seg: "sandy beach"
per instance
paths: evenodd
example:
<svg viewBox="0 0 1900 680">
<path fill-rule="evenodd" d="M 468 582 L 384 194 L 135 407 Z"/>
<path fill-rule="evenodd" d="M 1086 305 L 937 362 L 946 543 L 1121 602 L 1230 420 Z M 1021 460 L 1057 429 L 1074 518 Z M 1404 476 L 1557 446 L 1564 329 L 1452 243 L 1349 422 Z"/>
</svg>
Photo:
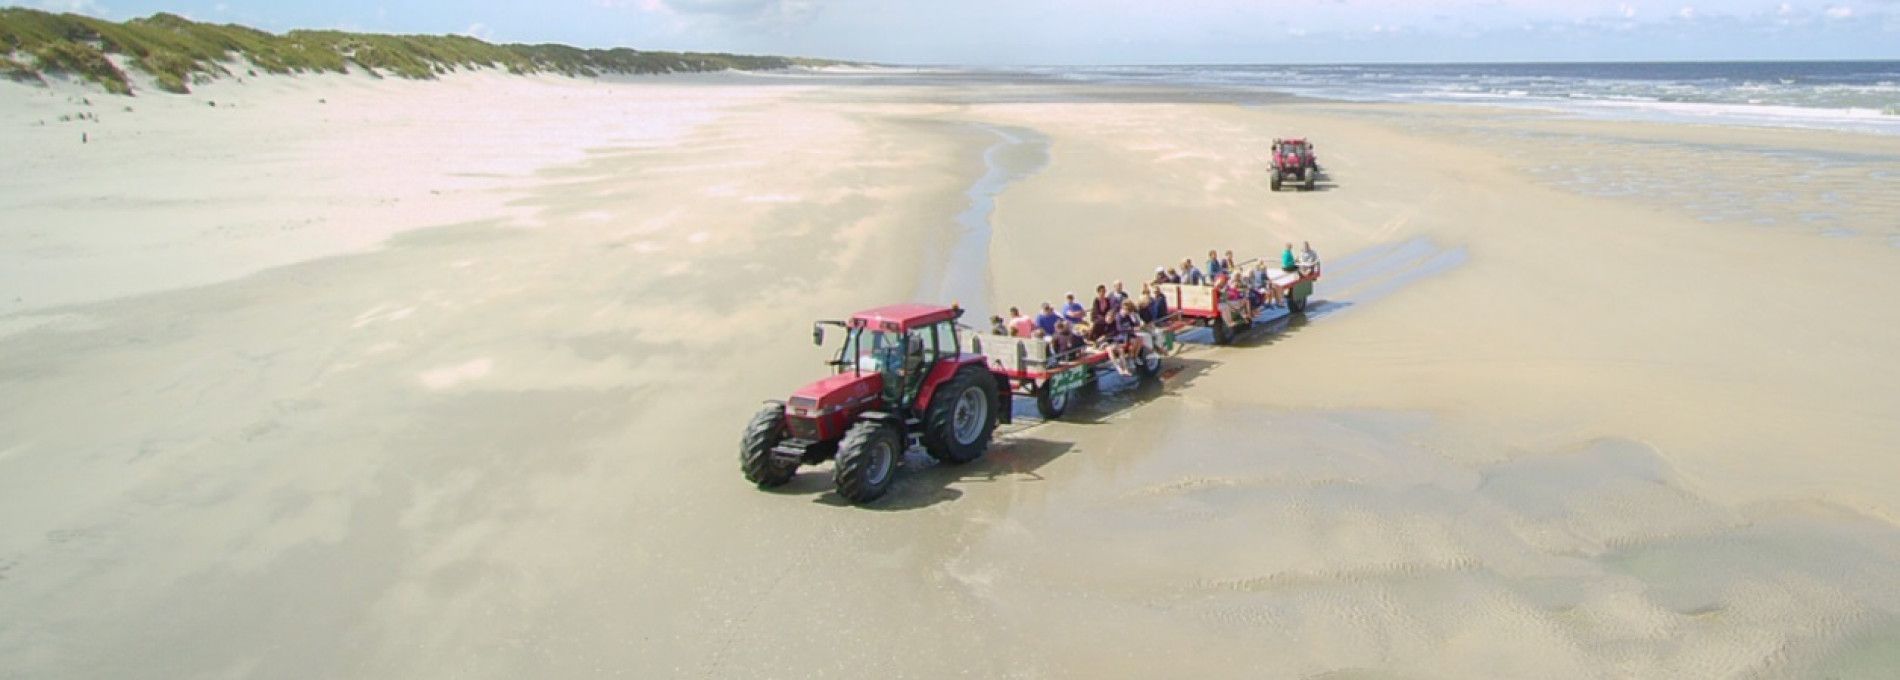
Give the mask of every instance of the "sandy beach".
<svg viewBox="0 0 1900 680">
<path fill-rule="evenodd" d="M 1332 677 L 1891 677 L 1900 666 L 1900 304 L 1900 135 L 1598 120 L 1478 106 L 1349 103 L 1169 86 L 1073 82 L 1019 73 L 843 70 L 594 79 L 466 73 L 421 83 L 346 76 L 248 78 L 126 99 L 70 83 L 0 89 L 0 388 L 0 677 Z M 1217 249 L 1274 258 L 1287 242 L 1311 241 L 1327 262 L 1314 309 L 1221 346 L 1190 345 L 1157 383 L 1107 383 L 1064 422 L 1040 423 L 1027 403 L 985 459 L 953 468 L 911 451 L 889 497 L 863 508 L 839 500 L 823 467 L 767 492 L 741 479 L 734 450 L 747 416 L 825 371 L 808 322 L 905 299 L 960 303 L 975 313 L 1036 305 Z M 1263 162 L 1273 138 L 1311 137 L 1328 175 L 1314 192 L 1269 192 Z"/>
</svg>

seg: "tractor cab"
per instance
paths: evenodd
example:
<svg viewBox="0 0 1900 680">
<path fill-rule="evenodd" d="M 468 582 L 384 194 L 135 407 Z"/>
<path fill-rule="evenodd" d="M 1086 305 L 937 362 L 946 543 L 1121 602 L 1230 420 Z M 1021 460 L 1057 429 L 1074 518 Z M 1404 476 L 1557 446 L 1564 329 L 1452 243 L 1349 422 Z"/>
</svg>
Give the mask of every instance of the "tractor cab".
<svg viewBox="0 0 1900 680">
<path fill-rule="evenodd" d="M 912 405 L 918 395 L 924 379 L 941 359 L 956 357 L 960 353 L 956 320 L 961 314 L 960 310 L 927 305 L 911 304 L 889 306 L 860 312 L 847 321 L 820 322 L 814 326 L 814 343 L 823 346 L 825 326 L 839 327 L 846 335 L 831 364 L 838 375 L 866 376 L 875 375 L 880 379 L 880 396 L 888 408 L 899 409 Z"/>
</svg>

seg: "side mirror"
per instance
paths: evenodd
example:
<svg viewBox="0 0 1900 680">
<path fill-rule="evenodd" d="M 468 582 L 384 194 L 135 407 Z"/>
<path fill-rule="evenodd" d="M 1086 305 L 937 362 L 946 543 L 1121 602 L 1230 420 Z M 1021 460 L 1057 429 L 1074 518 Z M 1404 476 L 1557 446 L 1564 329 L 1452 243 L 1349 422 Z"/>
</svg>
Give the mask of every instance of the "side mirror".
<svg viewBox="0 0 1900 680">
<path fill-rule="evenodd" d="M 812 330 L 812 336 L 814 345 L 821 347 L 824 345 L 824 334 L 823 327 L 815 323 Z"/>
</svg>

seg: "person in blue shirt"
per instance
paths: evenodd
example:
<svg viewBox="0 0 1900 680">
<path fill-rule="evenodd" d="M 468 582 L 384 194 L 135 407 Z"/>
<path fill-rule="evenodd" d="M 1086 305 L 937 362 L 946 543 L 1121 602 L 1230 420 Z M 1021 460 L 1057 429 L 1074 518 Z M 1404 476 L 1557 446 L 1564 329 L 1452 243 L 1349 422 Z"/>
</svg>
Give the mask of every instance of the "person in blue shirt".
<svg viewBox="0 0 1900 680">
<path fill-rule="evenodd" d="M 1050 303 L 1044 302 L 1041 308 L 1041 312 L 1034 320 L 1038 328 L 1042 330 L 1045 336 L 1050 337 L 1055 336 L 1058 324 L 1062 319 L 1055 311 Z"/>
<path fill-rule="evenodd" d="M 1185 285 L 1206 285 L 1206 280 L 1201 271 L 1194 266 L 1191 258 L 1184 258 L 1180 269 L 1181 283 Z"/>
<path fill-rule="evenodd" d="M 1066 303 L 1063 306 L 1061 311 L 1063 316 L 1072 324 L 1080 324 L 1085 322 L 1087 317 L 1087 308 L 1076 301 L 1074 292 L 1069 292 L 1065 294 Z"/>
<path fill-rule="evenodd" d="M 1292 245 L 1289 241 L 1285 246 L 1282 256 L 1282 266 L 1284 271 L 1295 271 L 1297 268 L 1297 260 Z"/>
<path fill-rule="evenodd" d="M 1217 277 L 1226 272 L 1226 267 L 1215 250 L 1209 250 L 1206 268 L 1206 276 L 1210 279 Z"/>
</svg>

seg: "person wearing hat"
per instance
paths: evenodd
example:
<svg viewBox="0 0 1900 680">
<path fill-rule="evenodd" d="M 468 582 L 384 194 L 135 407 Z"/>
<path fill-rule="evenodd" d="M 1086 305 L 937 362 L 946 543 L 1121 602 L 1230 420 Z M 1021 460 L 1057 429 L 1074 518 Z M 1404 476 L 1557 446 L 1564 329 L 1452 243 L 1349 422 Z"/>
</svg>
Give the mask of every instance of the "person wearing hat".
<svg viewBox="0 0 1900 680">
<path fill-rule="evenodd" d="M 1155 284 L 1164 284 L 1171 283 L 1167 270 L 1164 266 L 1156 266 L 1154 273 L 1154 280 L 1150 283 Z"/>
</svg>

